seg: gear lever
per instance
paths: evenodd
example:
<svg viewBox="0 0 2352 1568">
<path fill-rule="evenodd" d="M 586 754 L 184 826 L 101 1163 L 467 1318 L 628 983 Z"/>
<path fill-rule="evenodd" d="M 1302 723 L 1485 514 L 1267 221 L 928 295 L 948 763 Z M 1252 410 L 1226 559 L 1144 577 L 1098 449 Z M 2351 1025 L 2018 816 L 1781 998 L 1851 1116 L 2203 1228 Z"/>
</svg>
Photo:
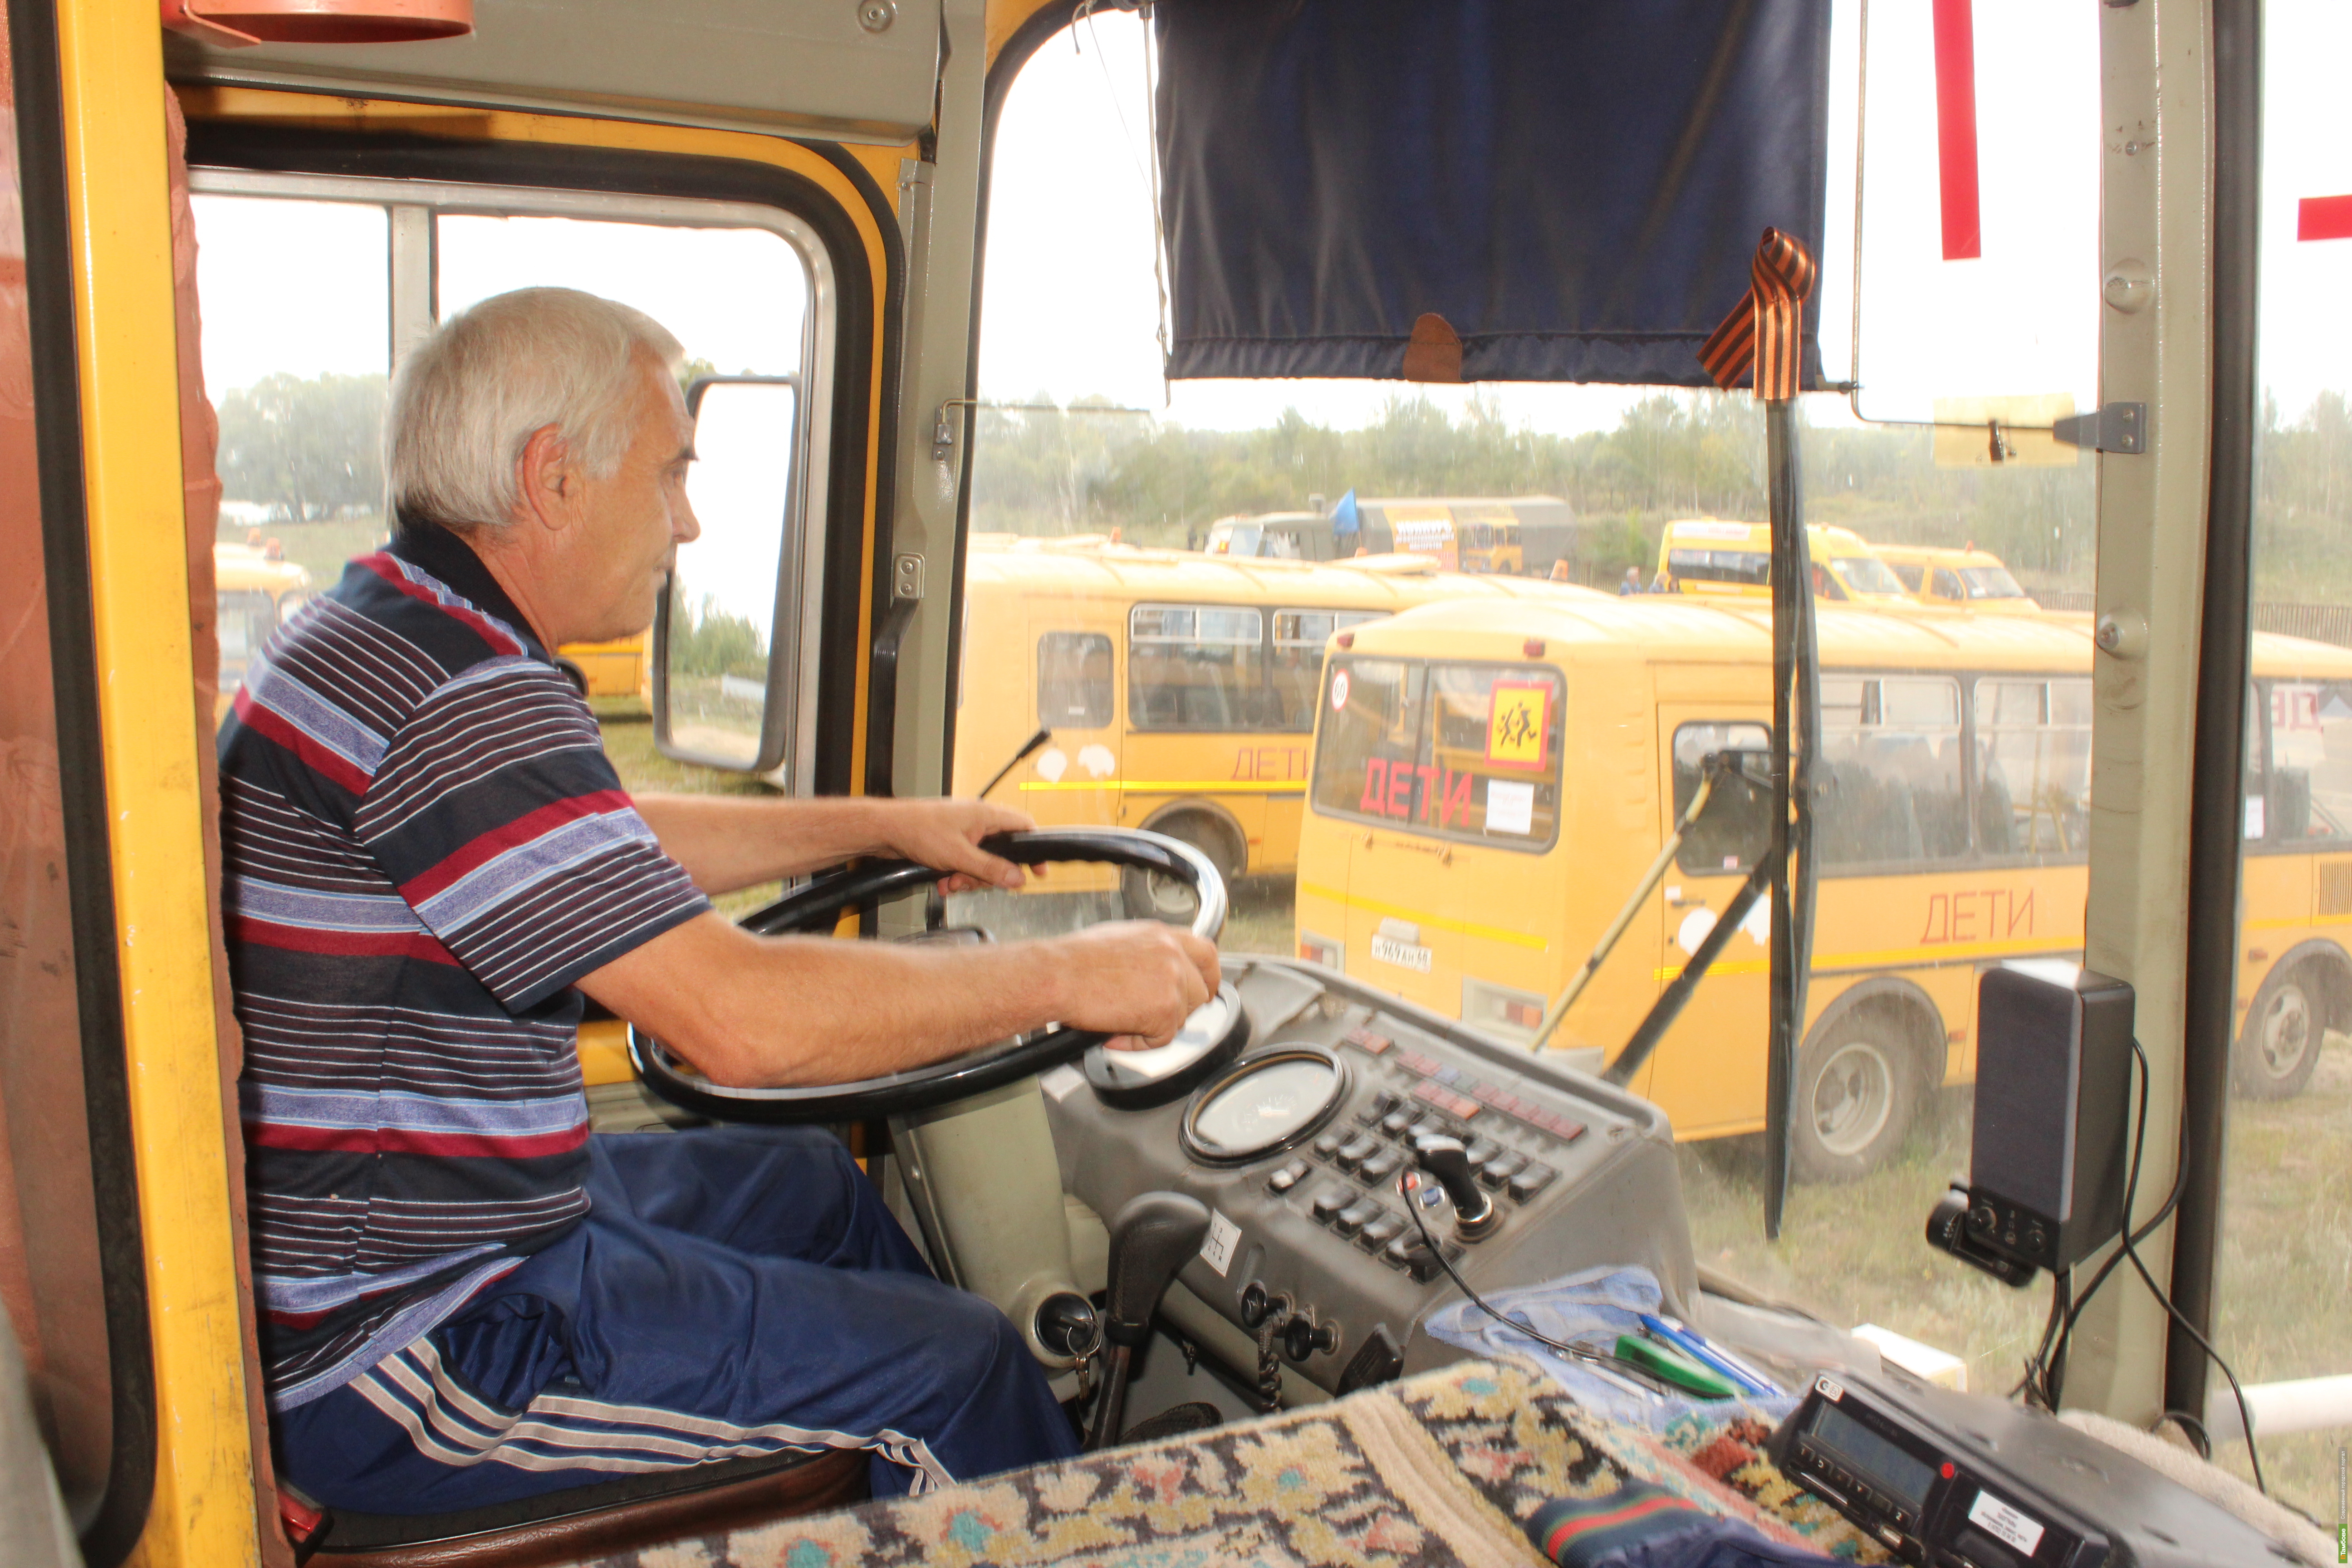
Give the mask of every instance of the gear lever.
<svg viewBox="0 0 2352 1568">
<path fill-rule="evenodd" d="M 1413 1141 L 1415 1164 L 1437 1181 L 1446 1193 L 1455 1212 L 1455 1236 L 1464 1242 L 1475 1242 L 1488 1234 L 1499 1221 L 1500 1214 L 1491 1196 L 1479 1186 L 1464 1144 L 1458 1139 L 1442 1135 L 1424 1135 Z"/>
<path fill-rule="evenodd" d="M 1153 1317 L 1168 1288 L 1183 1264 L 1199 1252 L 1210 1226 L 1209 1211 L 1194 1198 L 1164 1191 L 1141 1194 L 1118 1211 L 1110 1226 L 1104 1336 L 1108 1347 L 1105 1381 L 1087 1447 L 1097 1450 L 1116 1443 L 1120 1433 L 1133 1352 L 1148 1341 Z"/>
</svg>

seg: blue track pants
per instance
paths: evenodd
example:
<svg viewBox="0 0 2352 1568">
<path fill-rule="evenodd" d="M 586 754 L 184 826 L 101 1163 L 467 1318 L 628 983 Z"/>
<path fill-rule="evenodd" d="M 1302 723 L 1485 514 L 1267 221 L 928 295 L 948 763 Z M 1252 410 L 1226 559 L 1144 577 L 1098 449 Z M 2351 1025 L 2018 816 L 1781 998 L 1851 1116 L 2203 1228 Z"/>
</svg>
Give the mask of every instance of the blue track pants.
<svg viewBox="0 0 2352 1568">
<path fill-rule="evenodd" d="M 937 1282 L 870 1183 L 835 1140 L 810 1130 L 733 1128 L 593 1137 L 590 1215 L 448 1321 L 331 1394 L 274 1416 L 280 1474 L 322 1504 L 371 1513 L 453 1512 L 643 1472 L 795 1448 L 856 1447 L 871 1452 L 873 1491 L 882 1497 L 1072 1456 L 1077 1442 L 1017 1331 L 990 1302 Z"/>
</svg>

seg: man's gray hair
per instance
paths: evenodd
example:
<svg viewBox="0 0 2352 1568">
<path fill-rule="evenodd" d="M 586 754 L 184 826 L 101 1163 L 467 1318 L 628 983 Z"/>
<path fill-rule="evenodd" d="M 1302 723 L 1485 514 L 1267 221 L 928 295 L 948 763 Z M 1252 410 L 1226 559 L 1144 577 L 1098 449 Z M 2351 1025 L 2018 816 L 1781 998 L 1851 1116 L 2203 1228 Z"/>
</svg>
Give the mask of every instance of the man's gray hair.
<svg viewBox="0 0 2352 1568">
<path fill-rule="evenodd" d="M 530 287 L 483 300 L 448 321 L 404 361 L 393 380 L 387 414 L 386 466 L 392 500 L 403 516 L 463 532 L 507 524 L 519 501 L 518 464 L 533 433 L 549 426 L 593 478 L 614 473 L 635 434 L 631 416 L 641 383 L 635 371 L 639 354 L 649 354 L 672 374 L 683 362 L 684 349 L 668 331 L 636 309 L 579 290 Z"/>
</svg>

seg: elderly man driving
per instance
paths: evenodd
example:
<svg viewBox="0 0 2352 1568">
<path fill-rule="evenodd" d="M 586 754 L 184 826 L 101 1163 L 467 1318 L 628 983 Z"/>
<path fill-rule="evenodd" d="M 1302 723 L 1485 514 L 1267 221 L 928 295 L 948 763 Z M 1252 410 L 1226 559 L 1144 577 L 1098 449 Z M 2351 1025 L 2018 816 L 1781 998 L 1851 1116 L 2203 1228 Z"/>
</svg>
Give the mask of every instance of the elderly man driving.
<svg viewBox="0 0 2352 1568">
<path fill-rule="evenodd" d="M 281 1474 L 319 1502 L 373 1513 L 446 1512 L 663 1468 L 819 1446 L 867 1449 L 877 1493 L 913 1489 L 1070 1454 L 1074 1434 L 1016 1330 L 989 1303 L 940 1283 L 840 1145 L 815 1131 L 727 1129 L 592 1137 L 573 1041 L 584 994 L 660 1037 L 714 1079 L 735 1085 L 845 1082 L 916 1066 L 1055 1021 L 1158 1043 L 1217 984 L 1213 946 L 1152 922 L 973 950 L 752 936 L 714 913 L 706 897 L 876 854 L 898 854 L 982 885 L 1018 886 L 1022 873 L 976 843 L 1027 819 L 974 801 L 761 800 L 626 795 L 602 750 L 597 726 L 550 650 L 646 628 L 678 545 L 698 536 L 684 482 L 691 455 L 676 339 L 639 311 L 579 292 L 540 288 L 491 298 L 450 321 L 400 367 L 386 440 L 397 535 L 275 636 L 252 666 L 219 741 L 235 998 L 247 1048 L 241 1087 L 266 1375 Z"/>
</svg>

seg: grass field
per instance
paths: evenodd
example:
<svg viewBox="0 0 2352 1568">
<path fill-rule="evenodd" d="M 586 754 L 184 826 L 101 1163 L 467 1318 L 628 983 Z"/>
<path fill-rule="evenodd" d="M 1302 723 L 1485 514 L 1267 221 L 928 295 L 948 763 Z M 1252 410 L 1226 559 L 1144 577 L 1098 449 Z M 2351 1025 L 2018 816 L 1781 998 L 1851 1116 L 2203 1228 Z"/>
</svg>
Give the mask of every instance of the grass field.
<svg viewBox="0 0 2352 1568">
<path fill-rule="evenodd" d="M 1769 1295 L 1793 1300 L 1842 1327 L 1874 1322 L 1966 1358 L 1972 1389 L 2007 1394 L 2041 1332 L 2050 1299 L 2047 1278 L 2015 1291 L 1927 1247 L 1922 1236 L 1926 1217 L 1948 1179 L 1968 1170 L 1969 1095 L 1949 1089 L 1925 1110 L 1899 1156 L 1856 1184 L 1796 1187 L 1777 1244 L 1762 1239 L 1760 1138 L 1738 1138 L 1684 1146 L 1680 1152 L 1684 1194 L 1698 1258 Z M 2218 1344 L 2247 1384 L 2352 1372 L 2352 1039 L 2333 1034 L 2309 1090 L 2289 1102 L 2233 1100 Z M 640 702 L 611 699 L 598 703 L 609 755 L 631 789 L 758 794 L 764 785 L 660 758 Z M 2333 1525 L 2337 1445 L 2352 1442 L 2352 1430 L 2271 1437 L 2261 1447 L 2273 1492 Z M 1293 950 L 1291 887 L 1282 879 L 1250 878 L 1234 886 L 1223 944 L 1228 952 L 1289 954 Z M 771 888 L 722 900 L 722 910 L 740 913 L 774 896 Z M 2219 1458 L 2238 1474 L 2248 1475 L 2243 1444 L 2223 1444 Z M 2122 1268 L 2105 1289 L 2144 1289 Z"/>
</svg>

